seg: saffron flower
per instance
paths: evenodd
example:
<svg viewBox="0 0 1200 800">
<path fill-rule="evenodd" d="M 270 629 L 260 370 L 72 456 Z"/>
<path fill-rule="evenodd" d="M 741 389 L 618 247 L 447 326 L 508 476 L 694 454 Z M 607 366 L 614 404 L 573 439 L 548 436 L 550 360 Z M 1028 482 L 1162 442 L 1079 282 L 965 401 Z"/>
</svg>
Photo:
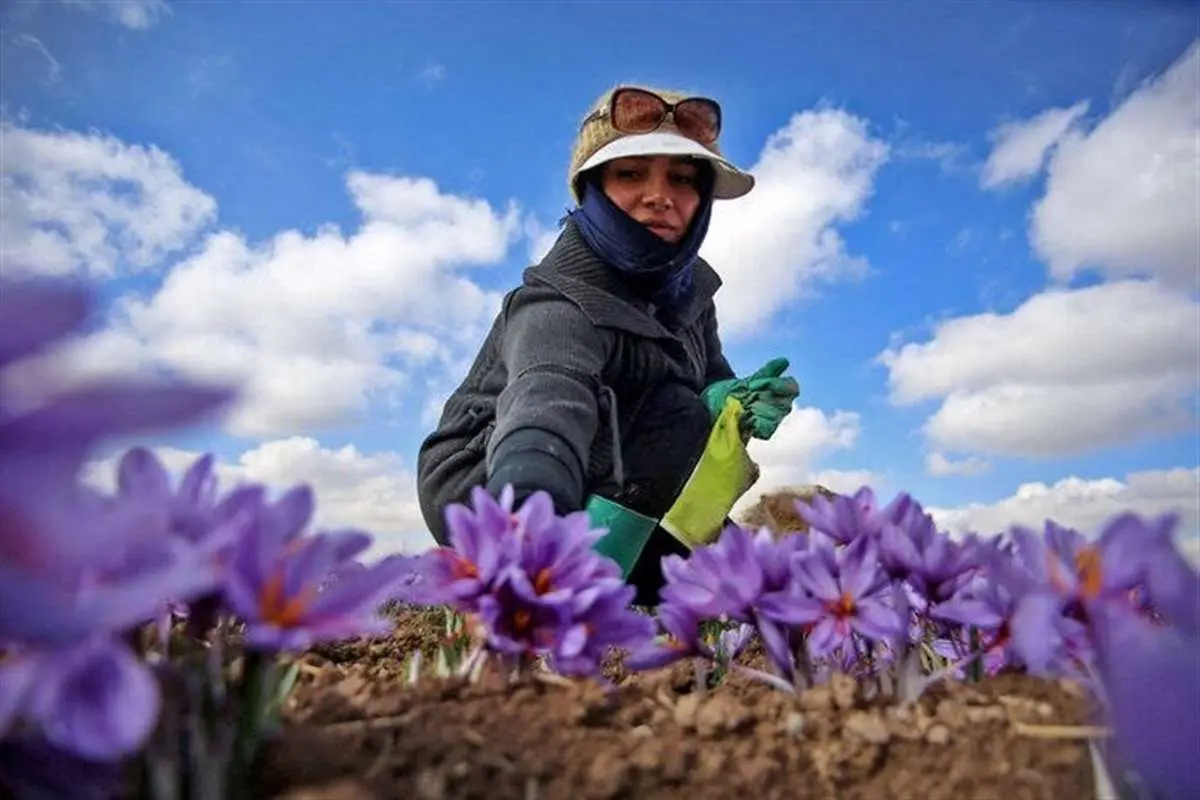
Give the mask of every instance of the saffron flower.
<svg viewBox="0 0 1200 800">
<path fill-rule="evenodd" d="M 695 548 L 687 559 L 674 555 L 665 556 L 661 564 L 667 582 L 660 594 L 663 601 L 683 606 L 704 617 L 716 618 L 723 615 L 739 621 L 749 621 L 750 609 L 762 594 L 764 583 L 763 567 L 758 560 L 758 552 L 749 532 L 735 524 L 725 528 L 713 544 Z"/>
<path fill-rule="evenodd" d="M 593 549 L 605 531 L 592 528 L 586 511 L 558 516 L 548 492 L 535 492 L 514 512 L 512 487 L 505 487 L 496 498 L 480 487 L 471 492 L 471 506 L 451 505 L 445 513 L 452 546 L 435 549 L 422 558 L 420 585 L 409 593 L 424 604 L 448 603 L 458 611 L 475 615 L 484 632 L 486 649 L 516 661 L 519 668 L 539 656 L 548 656 L 559 670 L 573 674 L 597 674 L 607 647 L 637 648 L 654 635 L 653 621 L 629 607 L 634 591 L 621 580 L 619 566 Z"/>
<path fill-rule="evenodd" d="M 661 668 L 687 658 L 715 659 L 716 653 L 700 633 L 701 617 L 688 607 L 674 603 L 665 602 L 658 607 L 656 614 L 663 633 L 635 648 L 624 660 L 624 665 L 629 669 L 638 671 Z"/>
<path fill-rule="evenodd" d="M 853 496 L 838 495 L 830 500 L 818 494 L 808 503 L 798 499 L 795 504 L 797 512 L 813 530 L 820 531 L 841 544 L 848 544 L 862 537 L 879 537 L 885 526 L 900 524 L 904 521 L 912 501 L 909 495 L 900 492 L 886 507 L 879 508 L 873 489 L 863 485 Z"/>
<path fill-rule="evenodd" d="M 513 556 L 512 550 L 517 544 L 515 533 L 520 521 L 512 509 L 514 493 L 507 488 L 495 499 L 482 487 L 474 487 L 470 493 L 471 505 L 451 504 L 445 510 L 446 527 L 449 533 L 449 546 L 432 549 L 424 557 L 424 572 L 428 578 L 418 595 L 420 602 L 432 605 L 446 603 L 465 613 L 479 612 L 478 600 L 485 593 L 491 590 L 502 568 Z M 527 500 L 525 518 L 539 510 Z"/>
<path fill-rule="evenodd" d="M 882 525 L 879 535 L 880 563 L 893 579 L 905 581 L 911 586 L 919 605 L 948 599 L 968 580 L 978 564 L 977 543 L 973 536 L 959 542 L 938 530 L 931 516 L 916 501 L 911 501 L 903 523 Z"/>
<path fill-rule="evenodd" d="M 795 556 L 793 563 L 795 583 L 799 590 L 785 601 L 775 600 L 764 611 L 772 616 L 811 626 L 808 641 L 812 657 L 824 656 L 845 643 L 854 632 L 870 640 L 883 641 L 899 636 L 905 631 L 904 620 L 889 602 L 892 592 L 890 585 L 881 581 L 877 558 L 877 545 L 872 537 L 863 536 L 835 554 L 821 553 L 822 544 L 813 551 Z"/>
<path fill-rule="evenodd" d="M 230 609 L 246 624 L 246 640 L 256 650 L 303 650 L 318 642 L 385 633 L 392 625 L 379 611 L 401 580 L 418 567 L 418 559 L 395 555 L 356 572 L 354 581 L 328 581 L 329 576 L 346 570 L 348 563 L 371 547 L 371 538 L 366 533 L 350 530 L 303 534 L 315 507 L 310 487 L 297 486 L 272 503 L 263 505 L 251 523 L 247 524 L 234 544 L 223 582 L 224 596 Z"/>
<path fill-rule="evenodd" d="M 627 650 L 632 647 L 640 646 L 654 637 L 656 630 L 653 618 L 631 608 L 636 592 L 635 588 L 625 584 L 619 576 L 610 578 L 601 578 L 591 585 L 579 591 L 572 600 L 566 629 L 562 633 L 552 653 L 552 661 L 556 670 L 564 674 L 594 676 L 598 674 L 605 655 L 612 648 Z"/>
</svg>

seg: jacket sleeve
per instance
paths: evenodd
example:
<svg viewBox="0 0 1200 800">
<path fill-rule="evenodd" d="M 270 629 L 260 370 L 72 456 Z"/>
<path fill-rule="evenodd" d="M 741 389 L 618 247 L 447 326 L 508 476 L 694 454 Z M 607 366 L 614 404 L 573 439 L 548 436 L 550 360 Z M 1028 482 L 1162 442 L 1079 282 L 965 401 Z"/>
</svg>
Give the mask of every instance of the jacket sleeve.
<svg viewBox="0 0 1200 800">
<path fill-rule="evenodd" d="M 724 355 L 723 348 L 719 333 L 715 304 L 710 302 L 701 319 L 704 332 L 704 338 L 707 355 L 705 386 L 709 386 L 717 381 L 736 377 L 736 374 Z"/>
<path fill-rule="evenodd" d="M 599 393 L 602 371 L 608 357 L 609 340 L 575 305 L 560 297 L 543 297 L 519 291 L 511 298 L 500 356 L 506 369 L 507 381 L 497 400 L 495 428 L 488 444 L 488 490 L 495 495 L 505 484 L 512 484 L 518 500 L 540 489 L 550 493 L 557 512 L 563 514 L 583 508 L 586 472 L 593 440 L 599 427 Z"/>
</svg>

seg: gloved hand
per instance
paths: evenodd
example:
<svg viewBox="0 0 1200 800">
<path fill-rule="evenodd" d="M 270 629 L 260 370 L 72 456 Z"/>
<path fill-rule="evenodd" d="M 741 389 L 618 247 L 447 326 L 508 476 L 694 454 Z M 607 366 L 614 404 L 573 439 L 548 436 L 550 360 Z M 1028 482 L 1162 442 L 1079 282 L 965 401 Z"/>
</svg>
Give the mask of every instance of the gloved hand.
<svg viewBox="0 0 1200 800">
<path fill-rule="evenodd" d="M 737 398 L 744 408 L 742 423 L 744 429 L 751 436 L 765 440 L 771 438 L 781 422 L 790 412 L 793 400 L 799 395 L 799 386 L 794 378 L 782 376 L 789 366 L 788 358 L 773 358 L 748 378 L 733 378 L 715 382 L 706 388 L 701 396 L 714 421 L 724 407 L 726 398 L 731 395 Z"/>
</svg>

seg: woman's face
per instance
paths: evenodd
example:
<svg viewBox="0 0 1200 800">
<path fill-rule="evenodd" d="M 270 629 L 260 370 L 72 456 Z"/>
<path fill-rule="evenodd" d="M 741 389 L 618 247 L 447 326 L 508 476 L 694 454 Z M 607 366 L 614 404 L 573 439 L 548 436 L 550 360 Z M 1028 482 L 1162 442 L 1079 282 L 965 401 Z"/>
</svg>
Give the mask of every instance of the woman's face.
<svg viewBox="0 0 1200 800">
<path fill-rule="evenodd" d="M 659 155 L 621 158 L 604 164 L 601 175 L 601 184 L 605 193 L 615 205 L 666 241 L 676 243 L 684 236 L 700 203 L 700 195 L 697 187 L 698 167 L 685 158 Z"/>
</svg>

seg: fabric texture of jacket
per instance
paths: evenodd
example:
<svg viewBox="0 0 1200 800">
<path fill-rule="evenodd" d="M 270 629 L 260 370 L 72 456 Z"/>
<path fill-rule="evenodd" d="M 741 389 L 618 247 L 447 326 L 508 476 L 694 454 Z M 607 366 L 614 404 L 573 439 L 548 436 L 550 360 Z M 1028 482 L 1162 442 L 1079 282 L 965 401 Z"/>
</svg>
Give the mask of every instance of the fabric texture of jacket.
<svg viewBox="0 0 1200 800">
<path fill-rule="evenodd" d="M 663 382 L 678 382 L 698 394 L 713 381 L 735 377 L 721 347 L 713 298 L 722 281 L 703 259 L 696 260 L 692 296 L 676 310 L 658 313 L 626 277 L 599 259 L 569 219 L 555 244 L 540 263 L 525 270 L 522 284 L 504 297 L 502 307 L 465 379 L 446 401 L 437 427 L 421 444 L 417 462 L 419 498 L 424 519 L 439 542 L 446 543 L 443 516 L 446 504 L 467 501 L 471 487 L 485 485 L 494 490 L 506 482 L 520 490 L 544 489 L 550 493 L 560 514 L 581 509 L 589 493 L 619 489 L 624 482 L 621 454 L 622 435 L 649 389 Z"/>
</svg>

